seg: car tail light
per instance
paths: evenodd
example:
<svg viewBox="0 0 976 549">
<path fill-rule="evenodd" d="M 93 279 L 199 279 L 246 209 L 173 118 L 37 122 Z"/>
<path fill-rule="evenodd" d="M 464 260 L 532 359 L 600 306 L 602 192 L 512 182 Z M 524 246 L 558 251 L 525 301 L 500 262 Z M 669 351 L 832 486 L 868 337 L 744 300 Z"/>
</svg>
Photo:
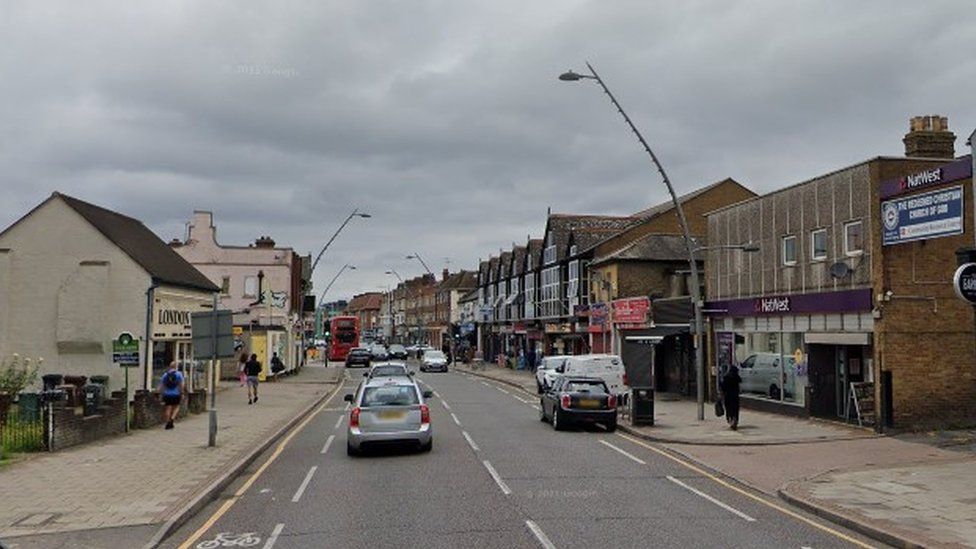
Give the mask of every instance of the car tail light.
<svg viewBox="0 0 976 549">
<path fill-rule="evenodd" d="M 562 394 L 564 395 L 561 395 L 561 407 L 564 409 L 569 409 L 570 407 L 571 399 L 570 395 L 566 394 Z"/>
<path fill-rule="evenodd" d="M 607 401 L 608 409 L 612 409 L 616 408 L 616 396 L 612 394 L 610 396 L 609 394 Z"/>
<path fill-rule="evenodd" d="M 420 405 L 421 416 L 421 420 L 422 424 L 430 424 L 430 415 L 429 408 L 426 404 Z"/>
<path fill-rule="evenodd" d="M 627 374 L 625 372 L 622 377 L 622 382 L 624 386 L 629 385 L 628 380 Z"/>
<path fill-rule="evenodd" d="M 358 427 L 359 425 L 360 411 L 360 407 L 356 407 L 351 410 L 349 422 L 350 427 Z"/>
</svg>

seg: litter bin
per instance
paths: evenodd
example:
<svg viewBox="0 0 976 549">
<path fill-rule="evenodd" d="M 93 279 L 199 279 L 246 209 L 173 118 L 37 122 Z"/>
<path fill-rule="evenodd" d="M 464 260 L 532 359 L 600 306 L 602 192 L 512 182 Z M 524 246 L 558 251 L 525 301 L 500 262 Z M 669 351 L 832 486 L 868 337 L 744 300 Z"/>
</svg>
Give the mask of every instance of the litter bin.
<svg viewBox="0 0 976 549">
<path fill-rule="evenodd" d="M 84 398 L 84 416 L 90 416 L 98 414 L 99 408 L 102 402 L 102 386 L 97 384 L 87 384 L 83 386 Z"/>
<path fill-rule="evenodd" d="M 89 382 L 101 386 L 101 395 L 102 399 L 109 398 L 111 394 L 109 390 L 108 384 L 110 377 L 105 375 L 96 375 L 89 378 Z"/>
<path fill-rule="evenodd" d="M 42 376 L 43 385 L 44 391 L 50 391 L 54 390 L 63 383 L 64 376 L 60 374 L 47 374 Z"/>
<path fill-rule="evenodd" d="M 631 396 L 630 400 L 631 406 L 631 421 L 634 426 L 642 425 L 654 426 L 654 391 L 653 387 L 633 387 L 631 390 Z"/>
<path fill-rule="evenodd" d="M 20 393 L 18 397 L 20 419 L 28 421 L 37 421 L 40 417 L 40 411 L 41 401 L 40 394 L 36 393 Z"/>
</svg>

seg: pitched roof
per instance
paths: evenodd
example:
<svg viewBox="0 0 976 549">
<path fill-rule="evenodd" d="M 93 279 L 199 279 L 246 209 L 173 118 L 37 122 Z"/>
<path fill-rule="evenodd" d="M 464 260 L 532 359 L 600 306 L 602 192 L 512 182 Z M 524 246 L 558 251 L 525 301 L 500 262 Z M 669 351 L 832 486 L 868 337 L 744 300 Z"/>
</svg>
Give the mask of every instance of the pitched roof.
<svg viewBox="0 0 976 549">
<path fill-rule="evenodd" d="M 488 261 L 488 279 L 492 281 L 497 280 L 497 272 L 499 261 L 499 257 L 490 257 Z"/>
<path fill-rule="evenodd" d="M 521 275 L 524 271 L 524 267 L 527 250 L 525 246 L 514 246 L 512 250 L 512 255 L 511 274 L 514 276 Z"/>
<path fill-rule="evenodd" d="M 58 198 L 74 210 L 138 264 L 157 282 L 212 292 L 220 291 L 218 287 L 138 220 L 55 191 L 51 198 Z"/>
<path fill-rule="evenodd" d="M 477 288 L 471 290 L 458 299 L 460 303 L 472 301 L 476 301 L 478 299 L 479 293 Z"/>
<path fill-rule="evenodd" d="M 530 239 L 527 244 L 527 256 L 531 256 L 533 260 L 534 269 L 538 269 L 542 261 L 543 239 Z"/>
<path fill-rule="evenodd" d="M 621 261 L 634 260 L 657 261 L 688 261 L 688 254 L 683 235 L 649 234 L 638 239 L 617 251 L 594 259 L 593 265 L 615 260 Z M 698 253 L 698 259 L 702 261 L 702 257 Z"/>
<path fill-rule="evenodd" d="M 354 296 L 345 309 L 351 312 L 363 310 L 377 310 L 381 308 L 383 296 L 381 292 L 370 292 Z"/>
<path fill-rule="evenodd" d="M 634 216 L 644 219 L 648 219 L 669 211 L 674 208 L 673 201 L 669 200 L 641 211 L 634 214 Z M 697 189 L 684 195 L 678 196 L 678 201 L 682 204 L 727 182 L 736 182 L 730 178 L 725 179 Z"/>
<path fill-rule="evenodd" d="M 443 290 L 466 290 L 477 287 L 477 274 L 473 271 L 461 270 L 448 276 L 445 280 L 441 281 L 439 287 Z"/>
<path fill-rule="evenodd" d="M 550 214 L 547 224 L 547 233 L 552 234 L 555 240 L 557 260 L 561 260 L 565 257 L 568 250 L 567 246 L 570 233 L 574 231 L 601 232 L 607 237 L 635 224 L 643 220 L 635 216 L 609 216 L 562 214 Z"/>
</svg>

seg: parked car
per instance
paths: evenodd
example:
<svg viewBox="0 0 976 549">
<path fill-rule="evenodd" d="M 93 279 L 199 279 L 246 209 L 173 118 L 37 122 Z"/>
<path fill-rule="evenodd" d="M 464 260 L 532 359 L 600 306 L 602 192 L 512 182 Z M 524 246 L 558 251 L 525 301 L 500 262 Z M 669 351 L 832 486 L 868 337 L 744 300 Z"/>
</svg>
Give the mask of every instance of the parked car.
<svg viewBox="0 0 976 549">
<path fill-rule="evenodd" d="M 385 345 L 375 343 L 369 347 L 372 356 L 372 360 L 377 361 L 383 361 L 388 360 L 389 356 Z"/>
<path fill-rule="evenodd" d="M 537 386 L 537 391 L 540 395 L 551 386 L 556 377 L 561 374 L 556 372 L 556 368 L 563 364 L 568 357 L 562 355 L 554 356 L 544 357 L 537 368 L 535 375 Z"/>
<path fill-rule="evenodd" d="M 768 395 L 772 399 L 779 400 L 783 391 L 785 377 L 785 396 L 792 397 L 794 392 L 795 382 L 795 359 L 790 355 L 785 356 L 786 365 L 782 372 L 780 366 L 781 362 L 779 353 L 765 352 L 759 352 L 751 355 L 739 364 L 739 372 L 742 379 L 740 387 L 742 392 L 756 393 Z"/>
<path fill-rule="evenodd" d="M 369 367 L 371 363 L 372 357 L 370 350 L 363 347 L 355 347 L 348 352 L 345 364 L 346 367 L 358 366 Z"/>
<path fill-rule="evenodd" d="M 349 417 L 347 431 L 347 454 L 351 456 L 359 455 L 366 447 L 396 444 L 410 444 L 418 446 L 421 451 L 427 452 L 431 450 L 433 441 L 430 412 L 425 400 L 433 395 L 430 391 L 422 391 L 412 379 L 401 377 L 380 377 L 364 381 L 355 394 L 345 394 L 345 400 L 353 404 Z"/>
<path fill-rule="evenodd" d="M 616 396 L 602 379 L 594 377 L 568 376 L 559 376 L 554 382 L 550 389 L 543 393 L 540 399 L 540 421 L 550 422 L 555 430 L 562 430 L 574 424 L 585 423 L 601 424 L 610 432 L 615 431 L 617 424 Z"/>
<path fill-rule="evenodd" d="M 392 359 L 407 360 L 409 355 L 407 349 L 403 345 L 397 344 L 391 344 L 389 347 L 389 358 Z"/>
<path fill-rule="evenodd" d="M 581 355 L 567 356 L 563 364 L 556 367 L 556 372 L 569 376 L 581 376 L 598 378 L 603 380 L 613 395 L 624 395 L 628 390 L 628 382 L 624 364 L 619 356 L 606 354 L 591 354 L 589 355 Z"/>
<path fill-rule="evenodd" d="M 372 365 L 369 371 L 363 373 L 364 377 L 371 379 L 378 377 L 392 377 L 396 376 L 405 377 L 410 377 L 412 374 L 404 363 L 386 362 L 384 363 L 376 364 Z"/>
<path fill-rule="evenodd" d="M 423 372 L 448 372 L 448 360 L 446 355 L 441 351 L 431 349 L 425 352 L 421 361 L 420 370 Z"/>
</svg>

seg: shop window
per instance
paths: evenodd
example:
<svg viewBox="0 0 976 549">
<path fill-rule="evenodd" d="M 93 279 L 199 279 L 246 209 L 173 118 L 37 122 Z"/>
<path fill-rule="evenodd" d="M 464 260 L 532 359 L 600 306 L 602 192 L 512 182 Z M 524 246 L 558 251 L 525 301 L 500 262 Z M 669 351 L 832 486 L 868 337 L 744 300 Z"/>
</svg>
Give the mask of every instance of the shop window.
<svg viewBox="0 0 976 549">
<path fill-rule="evenodd" d="M 856 221 L 845 224 L 844 229 L 845 238 L 844 239 L 845 247 L 844 245 L 846 255 L 860 255 L 863 251 L 863 238 L 862 225 L 861 221 Z"/>
<path fill-rule="evenodd" d="M 783 237 L 782 242 L 782 264 L 788 266 L 795 265 L 797 261 L 797 240 L 795 235 L 792 235 Z"/>
<path fill-rule="evenodd" d="M 811 234 L 811 257 L 813 261 L 821 261 L 827 259 L 827 233 L 826 229 L 820 229 L 818 230 L 814 230 Z"/>
<path fill-rule="evenodd" d="M 762 332 L 738 333 L 734 333 L 734 358 L 739 368 L 741 380 L 742 397 L 804 405 L 807 382 L 806 352 L 803 342 L 803 333 Z"/>
</svg>

